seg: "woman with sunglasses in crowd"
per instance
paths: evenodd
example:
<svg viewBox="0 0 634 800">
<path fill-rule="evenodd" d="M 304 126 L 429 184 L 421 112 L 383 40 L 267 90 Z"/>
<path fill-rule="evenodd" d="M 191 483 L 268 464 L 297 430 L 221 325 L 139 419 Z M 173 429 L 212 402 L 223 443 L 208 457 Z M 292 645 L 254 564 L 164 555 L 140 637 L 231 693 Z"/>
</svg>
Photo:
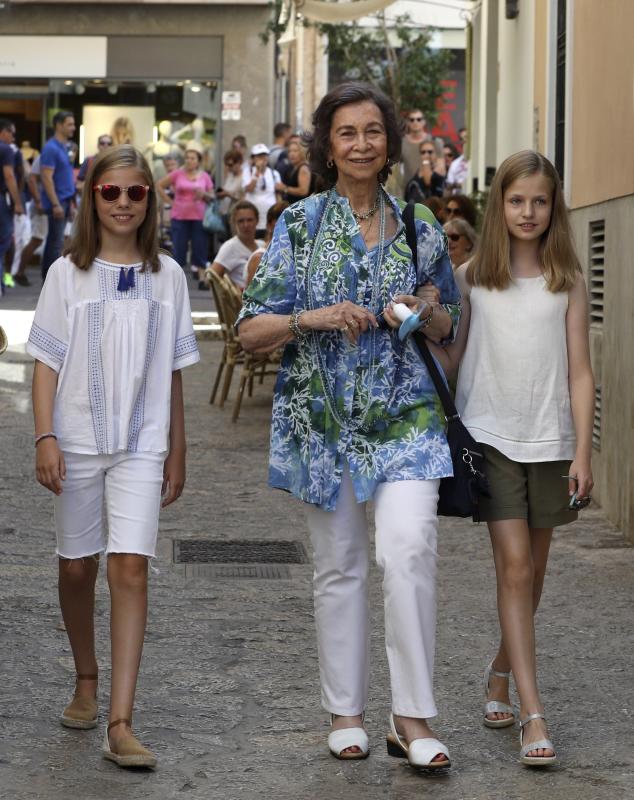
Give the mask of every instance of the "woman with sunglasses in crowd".
<svg viewBox="0 0 634 800">
<path fill-rule="evenodd" d="M 475 206 L 471 199 L 465 195 L 453 195 L 447 198 L 446 207 L 446 214 L 447 220 L 458 218 L 462 218 L 466 220 L 472 228 L 476 229 L 477 215 L 477 211 Z"/>
<path fill-rule="evenodd" d="M 61 725 L 80 730 L 97 726 L 97 666 L 94 637 L 94 598 L 100 553 L 106 553 L 111 602 L 111 686 L 109 720 L 103 744 L 103 756 L 123 767 L 155 767 L 156 757 L 132 735 L 132 710 L 146 624 L 148 562 L 155 554 L 160 509 L 179 498 L 185 481 L 185 439 L 181 368 L 199 361 L 184 272 L 172 258 L 158 252 L 157 205 L 151 170 L 142 155 L 129 144 L 99 154 L 87 173 L 84 193 L 69 250 L 51 266 L 38 303 L 27 349 L 35 360 L 33 387 L 37 480 L 54 494 L 60 604 L 73 655 L 76 672 L 74 697 L 61 714 Z M 104 536 L 103 501 L 108 516 L 108 537 Z"/>
<path fill-rule="evenodd" d="M 447 236 L 448 244 L 448 252 L 452 265 L 455 270 L 467 261 L 473 254 L 477 245 L 478 237 L 475 231 L 467 221 L 458 217 L 453 218 L 444 225 L 444 230 Z"/>
<path fill-rule="evenodd" d="M 443 197 L 445 180 L 444 175 L 439 172 L 437 168 L 440 161 L 436 156 L 436 150 L 432 138 L 428 137 L 423 140 L 419 146 L 420 158 L 420 165 L 417 172 L 406 186 L 405 197 L 406 202 L 421 202 L 430 197 Z"/>
</svg>

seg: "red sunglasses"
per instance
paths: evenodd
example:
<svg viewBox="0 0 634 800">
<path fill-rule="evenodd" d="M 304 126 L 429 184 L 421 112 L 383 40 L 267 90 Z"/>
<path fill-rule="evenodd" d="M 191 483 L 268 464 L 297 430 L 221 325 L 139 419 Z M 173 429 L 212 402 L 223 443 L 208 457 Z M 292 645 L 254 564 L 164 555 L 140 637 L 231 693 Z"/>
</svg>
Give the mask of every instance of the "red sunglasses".
<svg viewBox="0 0 634 800">
<path fill-rule="evenodd" d="M 93 187 L 93 191 L 98 191 L 106 202 L 114 202 L 119 198 L 122 192 L 126 192 L 130 201 L 135 202 L 140 202 L 144 200 L 150 188 L 149 185 L 135 185 L 124 187 L 112 184 L 100 184 Z"/>
</svg>

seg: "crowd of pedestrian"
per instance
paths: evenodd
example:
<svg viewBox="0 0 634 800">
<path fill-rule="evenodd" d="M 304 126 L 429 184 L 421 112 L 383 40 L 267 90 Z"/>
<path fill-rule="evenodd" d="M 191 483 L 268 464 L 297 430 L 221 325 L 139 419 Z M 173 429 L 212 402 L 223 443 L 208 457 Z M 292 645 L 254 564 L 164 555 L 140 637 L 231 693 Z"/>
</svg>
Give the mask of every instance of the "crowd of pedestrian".
<svg viewBox="0 0 634 800">
<path fill-rule="evenodd" d="M 188 268 L 198 289 L 207 289 L 203 271 L 211 264 L 220 263 L 217 257 L 224 242 L 241 238 L 232 221 L 236 203 L 246 200 L 257 209 L 256 246 L 266 238 L 268 210 L 280 203 L 292 204 L 322 189 L 320 177 L 312 172 L 308 163 L 305 138 L 285 122 L 275 124 L 271 145 L 261 142 L 249 146 L 245 135 L 236 135 L 222 158 L 223 170 L 218 187 L 203 165 L 203 151 L 199 142 L 191 139 L 180 147 L 170 146 L 160 158 L 162 176 L 157 182 L 160 245 L 172 253 L 184 270 Z M 41 254 L 41 275 L 44 280 L 51 264 L 69 243 L 73 221 L 82 198 L 88 171 L 96 156 L 130 136 L 122 122 L 98 137 L 96 154 L 88 156 L 76 167 L 75 120 L 73 113 L 61 111 L 54 116 L 52 134 L 40 154 L 31 150 L 27 160 L 14 143 L 16 129 L 11 120 L 0 120 L 0 191 L 0 260 L 4 266 L 0 287 L 4 289 L 30 284 L 26 271 L 38 250 Z M 423 113 L 416 108 L 401 116 L 404 125 L 401 160 L 394 170 L 387 187 L 395 196 L 427 205 L 442 224 L 458 215 L 476 229 L 476 208 L 463 192 L 468 168 L 464 149 L 467 131 L 462 129 L 456 143 L 432 136 Z M 233 262 L 228 274 L 238 287 L 245 287 L 248 256 L 244 252 L 238 269 Z M 451 233 L 464 239 L 451 251 L 457 254 L 468 248 L 474 233 L 453 227 Z M 208 205 L 214 204 L 213 227 L 205 223 Z"/>
</svg>

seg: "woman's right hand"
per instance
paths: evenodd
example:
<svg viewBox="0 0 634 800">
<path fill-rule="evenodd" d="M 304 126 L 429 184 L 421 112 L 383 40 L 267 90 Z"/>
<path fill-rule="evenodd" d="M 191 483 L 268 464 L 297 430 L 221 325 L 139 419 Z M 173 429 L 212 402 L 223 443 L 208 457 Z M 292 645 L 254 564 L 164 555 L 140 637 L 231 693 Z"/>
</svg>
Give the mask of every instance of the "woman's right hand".
<svg viewBox="0 0 634 800">
<path fill-rule="evenodd" d="M 57 440 L 51 437 L 43 440 L 38 443 L 36 447 L 36 477 L 39 483 L 57 495 L 61 495 L 62 491 L 62 482 L 66 477 L 66 469 L 63 455 L 58 445 Z"/>
<path fill-rule="evenodd" d="M 300 323 L 302 327 L 307 329 L 329 331 L 337 330 L 344 334 L 350 342 L 356 343 L 362 333 L 366 332 L 370 326 L 377 327 L 377 321 L 375 315 L 365 308 L 348 301 L 305 312 L 300 316 Z"/>
</svg>

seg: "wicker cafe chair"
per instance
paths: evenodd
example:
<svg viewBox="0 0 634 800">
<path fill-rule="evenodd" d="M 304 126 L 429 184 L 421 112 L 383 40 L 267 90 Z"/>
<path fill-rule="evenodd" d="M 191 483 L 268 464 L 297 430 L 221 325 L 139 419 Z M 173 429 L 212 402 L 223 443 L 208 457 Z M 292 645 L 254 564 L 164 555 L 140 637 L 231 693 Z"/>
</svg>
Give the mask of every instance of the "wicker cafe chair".
<svg viewBox="0 0 634 800">
<path fill-rule="evenodd" d="M 234 367 L 241 364 L 240 382 L 233 409 L 232 422 L 236 422 L 240 412 L 244 391 L 248 386 L 248 397 L 252 396 L 254 379 L 257 374 L 262 384 L 266 375 L 276 375 L 279 369 L 281 354 L 280 350 L 270 354 L 253 354 L 244 352 L 234 328 L 235 322 L 240 310 L 242 301 L 241 294 L 235 285 L 226 275 L 221 277 L 212 270 L 207 270 L 205 274 L 210 284 L 214 297 L 225 342 L 222 359 L 218 369 L 210 400 L 213 404 L 223 369 L 226 370 L 219 404 L 222 408 L 229 391 Z"/>
<path fill-rule="evenodd" d="M 212 269 L 207 269 L 205 275 L 214 298 L 214 302 L 218 316 L 224 343 L 223 353 L 216 374 L 209 402 L 214 404 L 223 372 L 225 372 L 224 381 L 220 395 L 219 406 L 223 407 L 230 388 L 233 371 L 236 365 L 244 362 L 245 354 L 233 327 L 235 323 L 238 313 L 235 302 L 229 293 L 224 278 L 220 276 Z"/>
</svg>

